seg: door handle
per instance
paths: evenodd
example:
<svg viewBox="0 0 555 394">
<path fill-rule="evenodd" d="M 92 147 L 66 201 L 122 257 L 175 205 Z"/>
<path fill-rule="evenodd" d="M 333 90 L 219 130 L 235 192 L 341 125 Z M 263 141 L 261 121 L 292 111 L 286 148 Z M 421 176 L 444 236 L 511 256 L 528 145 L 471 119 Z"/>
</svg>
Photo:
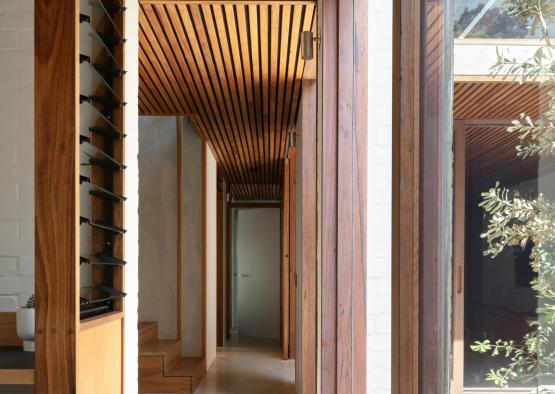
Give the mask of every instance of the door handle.
<svg viewBox="0 0 555 394">
<path fill-rule="evenodd" d="M 462 292 L 462 266 L 458 265 L 456 268 L 456 290 L 457 294 L 461 294 Z"/>
<path fill-rule="evenodd" d="M 249 278 L 250 276 L 250 274 L 241 274 L 239 275 L 243 278 Z"/>
</svg>

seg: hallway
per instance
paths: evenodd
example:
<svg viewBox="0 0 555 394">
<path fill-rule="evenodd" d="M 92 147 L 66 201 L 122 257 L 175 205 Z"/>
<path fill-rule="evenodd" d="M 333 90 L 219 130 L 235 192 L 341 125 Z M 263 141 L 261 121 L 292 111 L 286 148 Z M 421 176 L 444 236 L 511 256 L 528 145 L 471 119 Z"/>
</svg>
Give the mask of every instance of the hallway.
<svg viewBox="0 0 555 394">
<path fill-rule="evenodd" d="M 217 357 L 200 386 L 196 390 L 194 394 L 295 394 L 294 382 L 295 370 L 294 360 L 285 361 L 280 358 L 280 349 L 279 342 L 265 339 L 244 338 L 236 342 L 229 343 L 226 347 L 218 349 Z"/>
</svg>

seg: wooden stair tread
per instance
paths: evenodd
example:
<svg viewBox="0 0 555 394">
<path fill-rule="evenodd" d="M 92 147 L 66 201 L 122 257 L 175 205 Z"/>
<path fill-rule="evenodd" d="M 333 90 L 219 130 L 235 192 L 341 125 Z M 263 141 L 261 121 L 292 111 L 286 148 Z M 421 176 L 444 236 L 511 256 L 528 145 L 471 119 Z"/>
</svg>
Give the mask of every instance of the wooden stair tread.
<svg viewBox="0 0 555 394">
<path fill-rule="evenodd" d="M 199 374 L 199 369 L 204 367 L 204 359 L 200 358 L 186 357 L 181 357 L 165 374 L 165 376 L 172 377 L 193 377 Z"/>
<path fill-rule="evenodd" d="M 149 343 L 155 342 L 158 338 L 158 322 L 140 322 L 138 325 L 139 343 L 139 347 Z"/>
<path fill-rule="evenodd" d="M 138 325 L 138 329 L 139 333 L 141 333 L 150 329 L 158 328 L 157 327 L 158 323 L 156 322 L 139 322 Z"/>
<path fill-rule="evenodd" d="M 175 346 L 180 346 L 180 341 L 175 339 L 171 340 L 162 340 L 158 339 L 158 340 L 143 344 L 139 345 L 139 356 L 156 356 L 165 355 L 171 351 Z"/>
</svg>

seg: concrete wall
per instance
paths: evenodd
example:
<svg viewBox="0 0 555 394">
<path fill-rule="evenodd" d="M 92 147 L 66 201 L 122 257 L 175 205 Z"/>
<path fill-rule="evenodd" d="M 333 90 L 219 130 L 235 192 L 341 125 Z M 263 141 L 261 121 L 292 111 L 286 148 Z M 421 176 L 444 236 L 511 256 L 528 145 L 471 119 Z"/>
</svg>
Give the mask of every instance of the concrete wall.
<svg viewBox="0 0 555 394">
<path fill-rule="evenodd" d="M 367 393 L 378 394 L 389 394 L 391 390 L 391 372 L 390 368 L 391 352 L 391 218 L 392 128 L 391 86 L 392 76 L 392 12 L 393 6 L 391 0 L 369 0 L 368 47 L 369 56 L 368 139 L 368 210 L 367 307 Z"/>
<path fill-rule="evenodd" d="M 206 202 L 205 206 L 206 210 L 206 224 L 205 228 L 206 252 L 206 314 L 206 364 L 208 369 L 216 358 L 217 336 L 217 166 L 216 161 L 210 149 L 206 145 L 205 167 L 206 165 L 205 192 Z"/>
<path fill-rule="evenodd" d="M 155 116 L 150 117 L 141 116 L 139 123 L 139 297 L 139 321 L 158 321 L 159 338 L 164 339 L 175 339 L 177 335 L 177 279 L 177 195 L 178 191 L 177 154 L 177 122 L 175 117 Z"/>
<path fill-rule="evenodd" d="M 192 125 L 188 120 L 184 119 L 182 133 L 182 185 L 183 199 L 182 203 L 183 221 L 183 252 L 182 303 L 184 307 L 182 315 L 182 352 L 183 356 L 198 357 L 202 354 L 202 271 L 202 234 L 201 229 L 202 221 L 202 141 L 195 131 Z"/>
<path fill-rule="evenodd" d="M 29 0 L 0 1 L 0 235 L 0 312 L 13 311 L 25 302 L 30 294 L 34 292 L 34 98 L 34 2 Z"/>
</svg>

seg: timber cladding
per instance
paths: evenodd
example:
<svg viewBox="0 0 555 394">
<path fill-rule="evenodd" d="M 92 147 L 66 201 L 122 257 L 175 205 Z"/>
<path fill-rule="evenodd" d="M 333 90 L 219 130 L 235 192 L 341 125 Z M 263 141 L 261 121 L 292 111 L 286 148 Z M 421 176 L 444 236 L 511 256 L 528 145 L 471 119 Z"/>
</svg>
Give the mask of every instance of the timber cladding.
<svg viewBox="0 0 555 394">
<path fill-rule="evenodd" d="M 229 190 L 235 199 L 279 199 L 281 195 L 281 183 L 288 131 L 295 125 L 301 94 L 301 82 L 305 63 L 300 56 L 300 31 L 311 30 L 316 8 L 315 1 L 250 1 L 246 2 L 152 1 L 142 0 L 141 4 L 140 25 L 140 82 L 139 91 L 140 113 L 148 115 L 187 114 L 203 139 L 207 141 L 218 163 L 218 167 L 228 184 Z"/>
<path fill-rule="evenodd" d="M 40 197 L 35 200 L 35 290 L 37 302 L 36 317 L 36 393 L 75 393 L 76 363 L 75 356 L 78 319 L 77 275 L 79 267 L 77 236 L 79 230 L 78 197 L 78 85 L 77 76 L 78 60 L 77 51 L 78 5 L 76 1 L 63 2 L 35 1 L 35 80 L 40 82 L 35 85 L 35 194 Z"/>
<path fill-rule="evenodd" d="M 91 21 L 91 15 L 80 14 L 80 4 L 77 0 L 64 2 L 37 0 L 35 4 L 35 97 L 35 224 L 36 364 L 35 393 L 70 394 L 87 391 L 82 387 L 95 387 L 95 383 L 83 371 L 85 367 L 91 376 L 96 372 L 107 376 L 95 382 L 103 392 L 119 393 L 123 392 L 123 300 L 113 301 L 112 313 L 80 321 L 80 307 L 104 300 L 80 298 L 80 262 L 92 263 L 89 257 L 80 255 L 80 232 L 82 224 L 91 225 L 109 219 L 109 227 L 118 229 L 124 225 L 122 197 L 124 193 L 123 172 L 119 171 L 106 179 L 99 177 L 96 170 L 91 171 L 91 177 L 83 176 L 83 163 L 88 159 L 80 154 L 80 144 L 85 142 L 100 150 L 106 150 L 111 164 L 124 162 L 123 126 L 123 101 L 116 103 L 95 91 L 85 96 L 80 81 L 80 63 L 88 64 L 90 69 L 101 67 L 100 59 L 92 58 L 94 52 L 80 46 L 80 30 Z M 108 215 L 93 199 L 90 217 L 80 217 L 80 182 L 92 184 L 107 182 L 95 190 L 94 198 L 112 197 L 113 209 Z M 96 257 L 109 246 L 112 258 L 123 260 L 123 236 L 108 238 L 93 236 L 91 253 Z M 114 270 L 108 275 L 96 268 L 92 269 L 92 284 L 105 284 L 109 276 L 117 290 L 123 290 L 124 284 L 123 268 L 114 263 Z M 81 103 L 100 105 L 98 119 L 110 125 L 89 124 L 83 129 L 80 123 Z M 108 89 L 123 92 L 123 71 L 110 69 L 111 63 L 101 70 L 109 69 L 119 75 Z M 107 17 L 109 29 L 114 23 L 124 32 L 122 9 L 115 6 L 113 20 Z M 123 64 L 123 48 L 113 48 L 112 58 Z M 101 166 L 99 157 L 90 156 L 87 165 Z M 103 145 L 99 135 L 110 136 L 115 139 Z M 107 366 L 110 370 L 109 376 L 101 371 Z M 108 33 L 102 31 L 104 39 L 108 40 Z M 115 108 L 108 115 L 107 106 Z M 110 37 L 115 43 L 119 38 Z M 89 32 L 91 40 L 96 36 Z"/>
</svg>

